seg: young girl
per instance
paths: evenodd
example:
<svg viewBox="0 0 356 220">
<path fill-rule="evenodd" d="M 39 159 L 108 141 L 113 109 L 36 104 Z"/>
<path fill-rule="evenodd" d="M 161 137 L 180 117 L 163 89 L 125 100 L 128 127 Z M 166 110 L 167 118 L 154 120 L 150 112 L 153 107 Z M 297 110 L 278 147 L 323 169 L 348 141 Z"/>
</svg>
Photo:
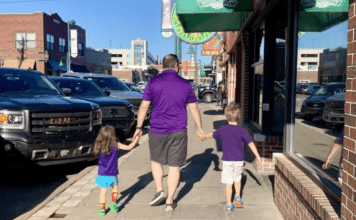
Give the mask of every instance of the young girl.
<svg viewBox="0 0 356 220">
<path fill-rule="evenodd" d="M 126 145 L 118 142 L 118 138 L 115 134 L 115 128 L 111 126 L 106 126 L 101 128 L 99 133 L 95 141 L 93 153 L 96 155 L 99 155 L 98 162 L 99 167 L 98 171 L 98 175 L 95 182 L 101 189 L 99 199 L 100 206 L 99 211 L 99 215 L 105 215 L 105 201 L 107 189 L 109 187 L 113 189 L 111 193 L 113 202 L 110 206 L 111 211 L 118 212 L 119 208 L 117 203 L 118 189 L 118 149 L 127 150 L 131 150 L 138 142 L 139 138 L 134 139 L 130 145 Z"/>
</svg>

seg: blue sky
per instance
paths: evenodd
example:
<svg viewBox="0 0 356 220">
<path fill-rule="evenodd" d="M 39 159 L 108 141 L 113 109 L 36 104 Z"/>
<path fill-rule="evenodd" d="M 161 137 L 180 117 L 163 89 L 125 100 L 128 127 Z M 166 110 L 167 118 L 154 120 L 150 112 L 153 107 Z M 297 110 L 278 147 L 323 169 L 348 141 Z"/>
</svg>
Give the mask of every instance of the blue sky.
<svg viewBox="0 0 356 220">
<path fill-rule="evenodd" d="M 31 0 L 0 0 L 0 13 L 31 13 L 37 11 L 42 11 L 49 14 L 55 12 L 59 14 L 64 21 L 75 20 L 78 25 L 86 29 L 87 45 L 98 49 L 104 48 L 109 49 L 111 40 L 111 48 L 130 48 L 130 40 L 139 38 L 147 40 L 149 50 L 154 56 L 158 55 L 161 60 L 164 55 L 174 52 L 173 37 L 166 39 L 162 37 L 160 33 L 161 19 L 161 0 L 62 0 L 51 0 L 47 1 Z M 341 46 L 347 47 L 347 22 L 343 22 L 337 26 L 320 33 L 307 33 L 299 39 L 299 48 L 308 49 L 313 47 L 313 38 L 314 40 L 314 48 L 325 48 Z M 198 60 L 202 60 L 202 64 L 210 64 L 211 56 L 201 56 L 201 46 L 198 46 Z M 187 53 L 189 45 L 183 43 L 182 48 L 182 54 L 183 60 L 189 60 L 190 57 Z"/>
<path fill-rule="evenodd" d="M 86 30 L 87 46 L 93 47 L 99 49 L 104 48 L 109 50 L 111 38 L 111 48 L 125 48 L 130 49 L 130 44 L 132 39 L 140 38 L 148 41 L 148 49 L 154 56 L 158 55 L 161 60 L 165 54 L 174 53 L 174 41 L 173 37 L 166 39 L 162 37 L 160 33 L 161 21 L 161 0 L 67 0 L 60 0 L 42 1 L 34 0 L 30 2 L 30 0 L 0 0 L 0 13 L 31 13 L 37 11 L 42 11 L 49 14 L 56 12 L 64 21 L 75 20 L 77 24 Z M 182 56 L 183 60 L 189 60 L 190 56 L 187 54 L 189 45 L 183 43 L 182 48 Z M 198 45 L 198 59 L 207 64 L 210 63 L 211 56 L 200 56 L 200 48 Z M 22 1 L 17 3 L 3 3 L 6 2 L 14 2 L 16 1 Z"/>
</svg>

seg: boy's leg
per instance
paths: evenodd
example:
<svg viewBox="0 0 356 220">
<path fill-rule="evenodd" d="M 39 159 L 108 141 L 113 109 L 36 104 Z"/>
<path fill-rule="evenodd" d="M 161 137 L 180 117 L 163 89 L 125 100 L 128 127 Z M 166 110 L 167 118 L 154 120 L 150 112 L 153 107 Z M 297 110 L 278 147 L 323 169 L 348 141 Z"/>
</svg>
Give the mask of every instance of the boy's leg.
<svg viewBox="0 0 356 220">
<path fill-rule="evenodd" d="M 226 184 L 226 194 L 227 204 L 228 206 L 231 205 L 232 190 L 232 184 Z"/>
<path fill-rule="evenodd" d="M 241 181 L 239 182 L 234 182 L 235 192 L 235 198 L 237 196 L 242 197 L 240 196 L 241 192 Z"/>
</svg>

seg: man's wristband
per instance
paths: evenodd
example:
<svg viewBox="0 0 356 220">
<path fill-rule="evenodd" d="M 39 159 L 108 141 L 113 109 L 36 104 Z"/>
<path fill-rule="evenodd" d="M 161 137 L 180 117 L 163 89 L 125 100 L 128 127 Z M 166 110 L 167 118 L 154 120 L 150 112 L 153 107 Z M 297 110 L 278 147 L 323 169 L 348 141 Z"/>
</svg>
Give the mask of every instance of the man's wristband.
<svg viewBox="0 0 356 220">
<path fill-rule="evenodd" d="M 136 127 L 136 129 L 141 129 L 142 131 L 142 127 Z"/>
</svg>

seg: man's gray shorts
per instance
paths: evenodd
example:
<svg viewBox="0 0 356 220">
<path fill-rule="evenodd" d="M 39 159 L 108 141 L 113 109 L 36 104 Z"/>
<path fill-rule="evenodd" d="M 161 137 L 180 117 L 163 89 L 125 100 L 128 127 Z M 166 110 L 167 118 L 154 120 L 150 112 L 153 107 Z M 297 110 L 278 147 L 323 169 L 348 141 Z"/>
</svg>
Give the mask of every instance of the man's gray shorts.
<svg viewBox="0 0 356 220">
<path fill-rule="evenodd" d="M 149 144 L 151 160 L 160 163 L 160 164 L 175 167 L 184 165 L 186 161 L 187 151 L 187 132 L 174 132 L 176 133 L 165 134 L 161 134 L 149 133 Z"/>
</svg>

